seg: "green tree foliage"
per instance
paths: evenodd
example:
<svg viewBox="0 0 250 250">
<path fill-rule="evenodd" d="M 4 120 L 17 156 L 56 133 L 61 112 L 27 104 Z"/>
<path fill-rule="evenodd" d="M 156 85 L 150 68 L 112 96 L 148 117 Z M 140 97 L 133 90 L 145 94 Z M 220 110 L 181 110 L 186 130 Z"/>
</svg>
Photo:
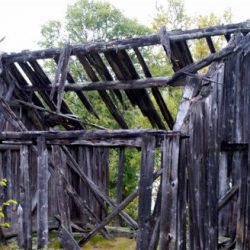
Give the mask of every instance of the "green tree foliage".
<svg viewBox="0 0 250 250">
<path fill-rule="evenodd" d="M 231 23 L 232 15 L 231 10 L 229 9 L 224 12 L 224 14 L 220 17 L 217 16 L 213 13 L 209 13 L 208 15 L 204 16 L 199 16 L 194 18 L 194 22 L 196 23 L 196 27 L 199 28 L 203 28 L 205 27 L 219 25 L 224 24 Z M 210 53 L 205 39 L 200 39 L 195 41 L 192 47 L 193 55 L 194 59 L 197 60 L 206 56 Z M 218 50 L 222 48 L 225 44 L 225 39 L 220 37 L 216 37 L 218 38 L 213 38 L 213 43 L 216 50 Z"/>
<path fill-rule="evenodd" d="M 166 5 L 161 4 L 156 7 L 157 12 L 154 18 L 152 25 L 153 30 L 157 31 L 160 27 L 165 26 L 170 30 L 181 29 L 186 29 L 191 24 L 191 20 L 192 18 L 187 15 L 186 12 L 184 2 L 183 0 L 166 0 Z"/>
<path fill-rule="evenodd" d="M 83 0 L 79 0 L 74 4 L 69 6 L 67 10 L 65 21 L 63 24 L 56 20 L 50 21 L 44 25 L 43 25 L 41 30 L 42 40 L 38 43 L 43 47 L 48 47 L 57 46 L 64 42 L 77 43 L 82 43 L 92 41 L 105 40 L 119 38 L 130 37 L 136 35 L 150 34 L 150 29 L 140 23 L 135 19 L 131 19 L 124 16 L 122 12 L 109 3 L 104 1 Z"/>
</svg>

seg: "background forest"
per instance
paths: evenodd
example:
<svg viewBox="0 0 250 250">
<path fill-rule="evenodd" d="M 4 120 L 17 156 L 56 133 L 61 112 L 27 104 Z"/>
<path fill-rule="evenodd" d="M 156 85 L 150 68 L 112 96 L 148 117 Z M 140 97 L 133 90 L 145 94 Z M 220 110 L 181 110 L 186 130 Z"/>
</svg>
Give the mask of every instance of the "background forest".
<svg viewBox="0 0 250 250">
<path fill-rule="evenodd" d="M 199 28 L 216 25 L 231 23 L 232 15 L 230 10 L 226 10 L 221 16 L 217 16 L 212 13 L 202 16 L 188 16 L 185 11 L 185 6 L 183 0 L 166 0 L 166 5 L 162 6 L 157 6 L 157 13 L 154 18 L 153 23 L 148 27 L 140 23 L 135 19 L 128 18 L 118 9 L 113 6 L 108 2 L 102 1 L 79 0 L 72 5 L 69 5 L 63 22 L 52 20 L 42 26 L 41 31 L 41 39 L 38 44 L 43 48 L 56 47 L 61 47 L 65 44 L 72 44 L 137 36 L 156 33 L 162 26 L 166 26 L 167 30 Z M 112 128 L 114 129 L 119 127 L 108 111 L 97 92 L 93 91 L 86 93 L 94 108 L 100 116 L 90 114 L 85 108 L 74 93 L 66 93 L 66 100 L 70 107 L 79 118 L 85 122 L 106 128 Z M 138 182 L 139 154 L 135 149 L 126 149 L 125 154 L 125 161 L 123 181 L 123 194 L 124 198 L 133 190 Z M 150 48 L 143 49 L 142 53 L 148 64 L 152 75 L 157 76 L 167 76 L 173 73 L 172 69 L 161 47 L 150 51 Z M 151 128 L 150 122 L 141 113 L 139 108 L 132 108 L 128 100 L 122 95 L 122 102 L 115 95 L 111 95 L 113 100 L 122 112 L 130 128 Z M 162 88 L 161 93 L 174 118 L 176 114 L 182 93 L 182 89 Z M 118 161 L 118 151 L 112 150 L 110 156 L 110 188 L 111 196 L 116 197 L 116 188 Z M 201 58 L 208 55 L 209 51 L 206 40 L 200 39 L 189 45 L 193 52 L 194 60 Z M 83 75 L 82 67 L 76 60 L 71 59 L 69 68 L 74 79 L 78 82 L 90 81 L 87 75 Z M 47 60 L 44 66 L 49 77 L 53 80 L 56 68 L 55 62 L 51 60 Z M 131 216 L 136 217 L 136 201 L 127 209 Z M 214 43 L 217 50 L 223 45 L 224 41 L 218 38 Z M 131 52 L 130 56 L 136 66 L 136 58 Z M 138 66 L 137 70 L 139 74 L 143 74 Z"/>
</svg>

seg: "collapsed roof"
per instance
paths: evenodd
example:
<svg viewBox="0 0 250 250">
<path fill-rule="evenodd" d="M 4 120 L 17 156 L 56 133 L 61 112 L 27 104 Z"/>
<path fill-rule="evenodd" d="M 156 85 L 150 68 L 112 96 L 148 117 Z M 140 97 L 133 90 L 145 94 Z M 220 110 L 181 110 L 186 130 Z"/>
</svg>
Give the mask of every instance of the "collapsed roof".
<svg viewBox="0 0 250 250">
<path fill-rule="evenodd" d="M 90 114 L 100 119 L 102 117 L 84 91 L 92 91 L 96 90 L 120 128 L 129 129 L 128 123 L 119 109 L 118 101 L 123 105 L 125 97 L 133 107 L 138 106 L 142 114 L 147 117 L 153 127 L 160 129 L 173 129 L 174 119 L 162 95 L 160 88 L 162 87 L 183 85 L 183 79 L 188 75 L 193 75 L 214 61 L 233 53 L 237 44 L 233 42 L 220 51 L 216 51 L 213 41 L 214 37 L 225 37 L 225 44 L 231 39 L 232 34 L 239 33 L 244 37 L 250 30 L 250 22 L 242 23 L 218 26 L 202 29 L 196 29 L 185 31 L 178 30 L 169 32 L 163 27 L 158 34 L 120 40 L 115 40 L 104 42 L 94 42 L 78 45 L 67 45 L 63 48 L 54 48 L 36 51 L 24 51 L 19 53 L 1 54 L 1 93 L 4 100 L 14 106 L 21 106 L 25 109 L 33 109 L 32 114 L 28 114 L 32 120 L 32 124 L 36 129 L 44 130 L 57 125 L 62 125 L 67 129 L 84 129 L 89 125 L 95 127 L 99 127 L 82 120 L 75 116 L 65 100 L 64 95 L 65 90 L 75 92 L 80 101 Z M 174 72 L 172 76 L 157 76 L 152 73 L 142 49 L 148 47 L 153 54 L 154 48 L 161 46 L 164 56 L 171 63 Z M 205 38 L 211 54 L 195 63 L 188 41 Z M 82 73 L 87 81 L 80 82 L 72 77 L 70 66 L 68 68 L 69 60 L 74 57 L 82 66 Z M 54 79 L 50 79 L 44 68 L 43 61 L 52 60 L 57 64 L 57 68 Z M 132 61 L 132 57 L 137 59 Z"/>
</svg>

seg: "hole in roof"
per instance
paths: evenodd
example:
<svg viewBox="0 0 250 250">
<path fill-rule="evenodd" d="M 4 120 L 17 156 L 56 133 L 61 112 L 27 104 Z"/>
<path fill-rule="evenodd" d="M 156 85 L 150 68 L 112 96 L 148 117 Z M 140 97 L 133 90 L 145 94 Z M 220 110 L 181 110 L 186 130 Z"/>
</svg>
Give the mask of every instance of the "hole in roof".
<svg viewBox="0 0 250 250">
<path fill-rule="evenodd" d="M 138 58 L 134 50 L 133 49 L 129 49 L 128 48 L 127 53 L 129 56 L 133 64 L 136 71 L 139 76 L 139 78 L 144 78 L 145 76 L 144 71 L 143 73 L 143 69 L 140 63 L 139 62 Z"/>
<path fill-rule="evenodd" d="M 211 54 L 206 40 L 205 38 L 200 38 L 202 39 L 198 39 L 192 40 L 191 45 L 191 51 L 194 62 L 195 61 L 199 60 L 206 57 Z"/>
<path fill-rule="evenodd" d="M 24 79 L 28 85 L 32 86 L 32 83 L 28 77 L 23 70 L 19 64 L 15 62 L 14 64 L 21 75 Z"/>
<path fill-rule="evenodd" d="M 37 60 L 37 62 L 40 66 L 46 75 L 52 83 L 54 82 L 57 66 L 57 65 L 54 59 L 39 59 L 41 60 Z"/>
<path fill-rule="evenodd" d="M 75 82 L 83 82 L 90 81 L 90 79 L 79 61 L 76 56 L 71 56 L 69 60 L 68 70 L 74 81 Z"/>
<path fill-rule="evenodd" d="M 215 51 L 219 51 L 226 47 L 228 43 L 225 37 L 226 36 L 214 36 L 210 38 L 212 39 L 215 49 L 217 50 Z"/>
<path fill-rule="evenodd" d="M 140 48 L 140 51 L 144 59 L 144 60 L 148 67 L 150 72 L 151 72 L 152 76 L 168 76 L 172 75 L 173 71 L 171 66 L 168 61 L 168 59 L 166 53 L 161 45 L 156 45 L 152 46 L 144 47 Z"/>
<path fill-rule="evenodd" d="M 112 79 L 113 80 L 117 79 L 115 74 L 107 60 L 103 53 L 100 53 L 99 55 L 107 69 L 107 70 L 109 73 Z M 101 77 L 100 74 L 99 76 Z"/>
</svg>

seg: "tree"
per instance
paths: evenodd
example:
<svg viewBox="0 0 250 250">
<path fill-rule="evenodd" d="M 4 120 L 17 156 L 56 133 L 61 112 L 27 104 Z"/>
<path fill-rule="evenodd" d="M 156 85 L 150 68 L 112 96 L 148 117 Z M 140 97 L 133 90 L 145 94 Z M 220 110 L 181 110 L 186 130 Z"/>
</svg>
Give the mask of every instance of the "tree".
<svg viewBox="0 0 250 250">
<path fill-rule="evenodd" d="M 132 19 L 125 17 L 121 11 L 117 9 L 109 3 L 104 1 L 83 0 L 79 0 L 68 7 L 64 24 L 63 24 L 56 20 L 50 21 L 44 25 L 43 25 L 41 30 L 42 40 L 38 43 L 43 47 L 48 47 L 61 45 L 62 42 L 79 43 L 92 41 L 105 40 L 117 38 L 132 37 L 130 36 L 138 35 L 149 34 L 151 30 L 145 26 L 139 23 L 136 19 Z"/>
<path fill-rule="evenodd" d="M 157 12 L 153 20 L 152 26 L 153 30 L 157 31 L 160 27 L 165 26 L 167 26 L 168 30 L 182 29 L 186 29 L 191 23 L 191 19 L 193 19 L 186 14 L 185 5 L 183 0 L 166 0 L 166 5 L 161 4 L 157 6 L 156 7 Z"/>
</svg>

